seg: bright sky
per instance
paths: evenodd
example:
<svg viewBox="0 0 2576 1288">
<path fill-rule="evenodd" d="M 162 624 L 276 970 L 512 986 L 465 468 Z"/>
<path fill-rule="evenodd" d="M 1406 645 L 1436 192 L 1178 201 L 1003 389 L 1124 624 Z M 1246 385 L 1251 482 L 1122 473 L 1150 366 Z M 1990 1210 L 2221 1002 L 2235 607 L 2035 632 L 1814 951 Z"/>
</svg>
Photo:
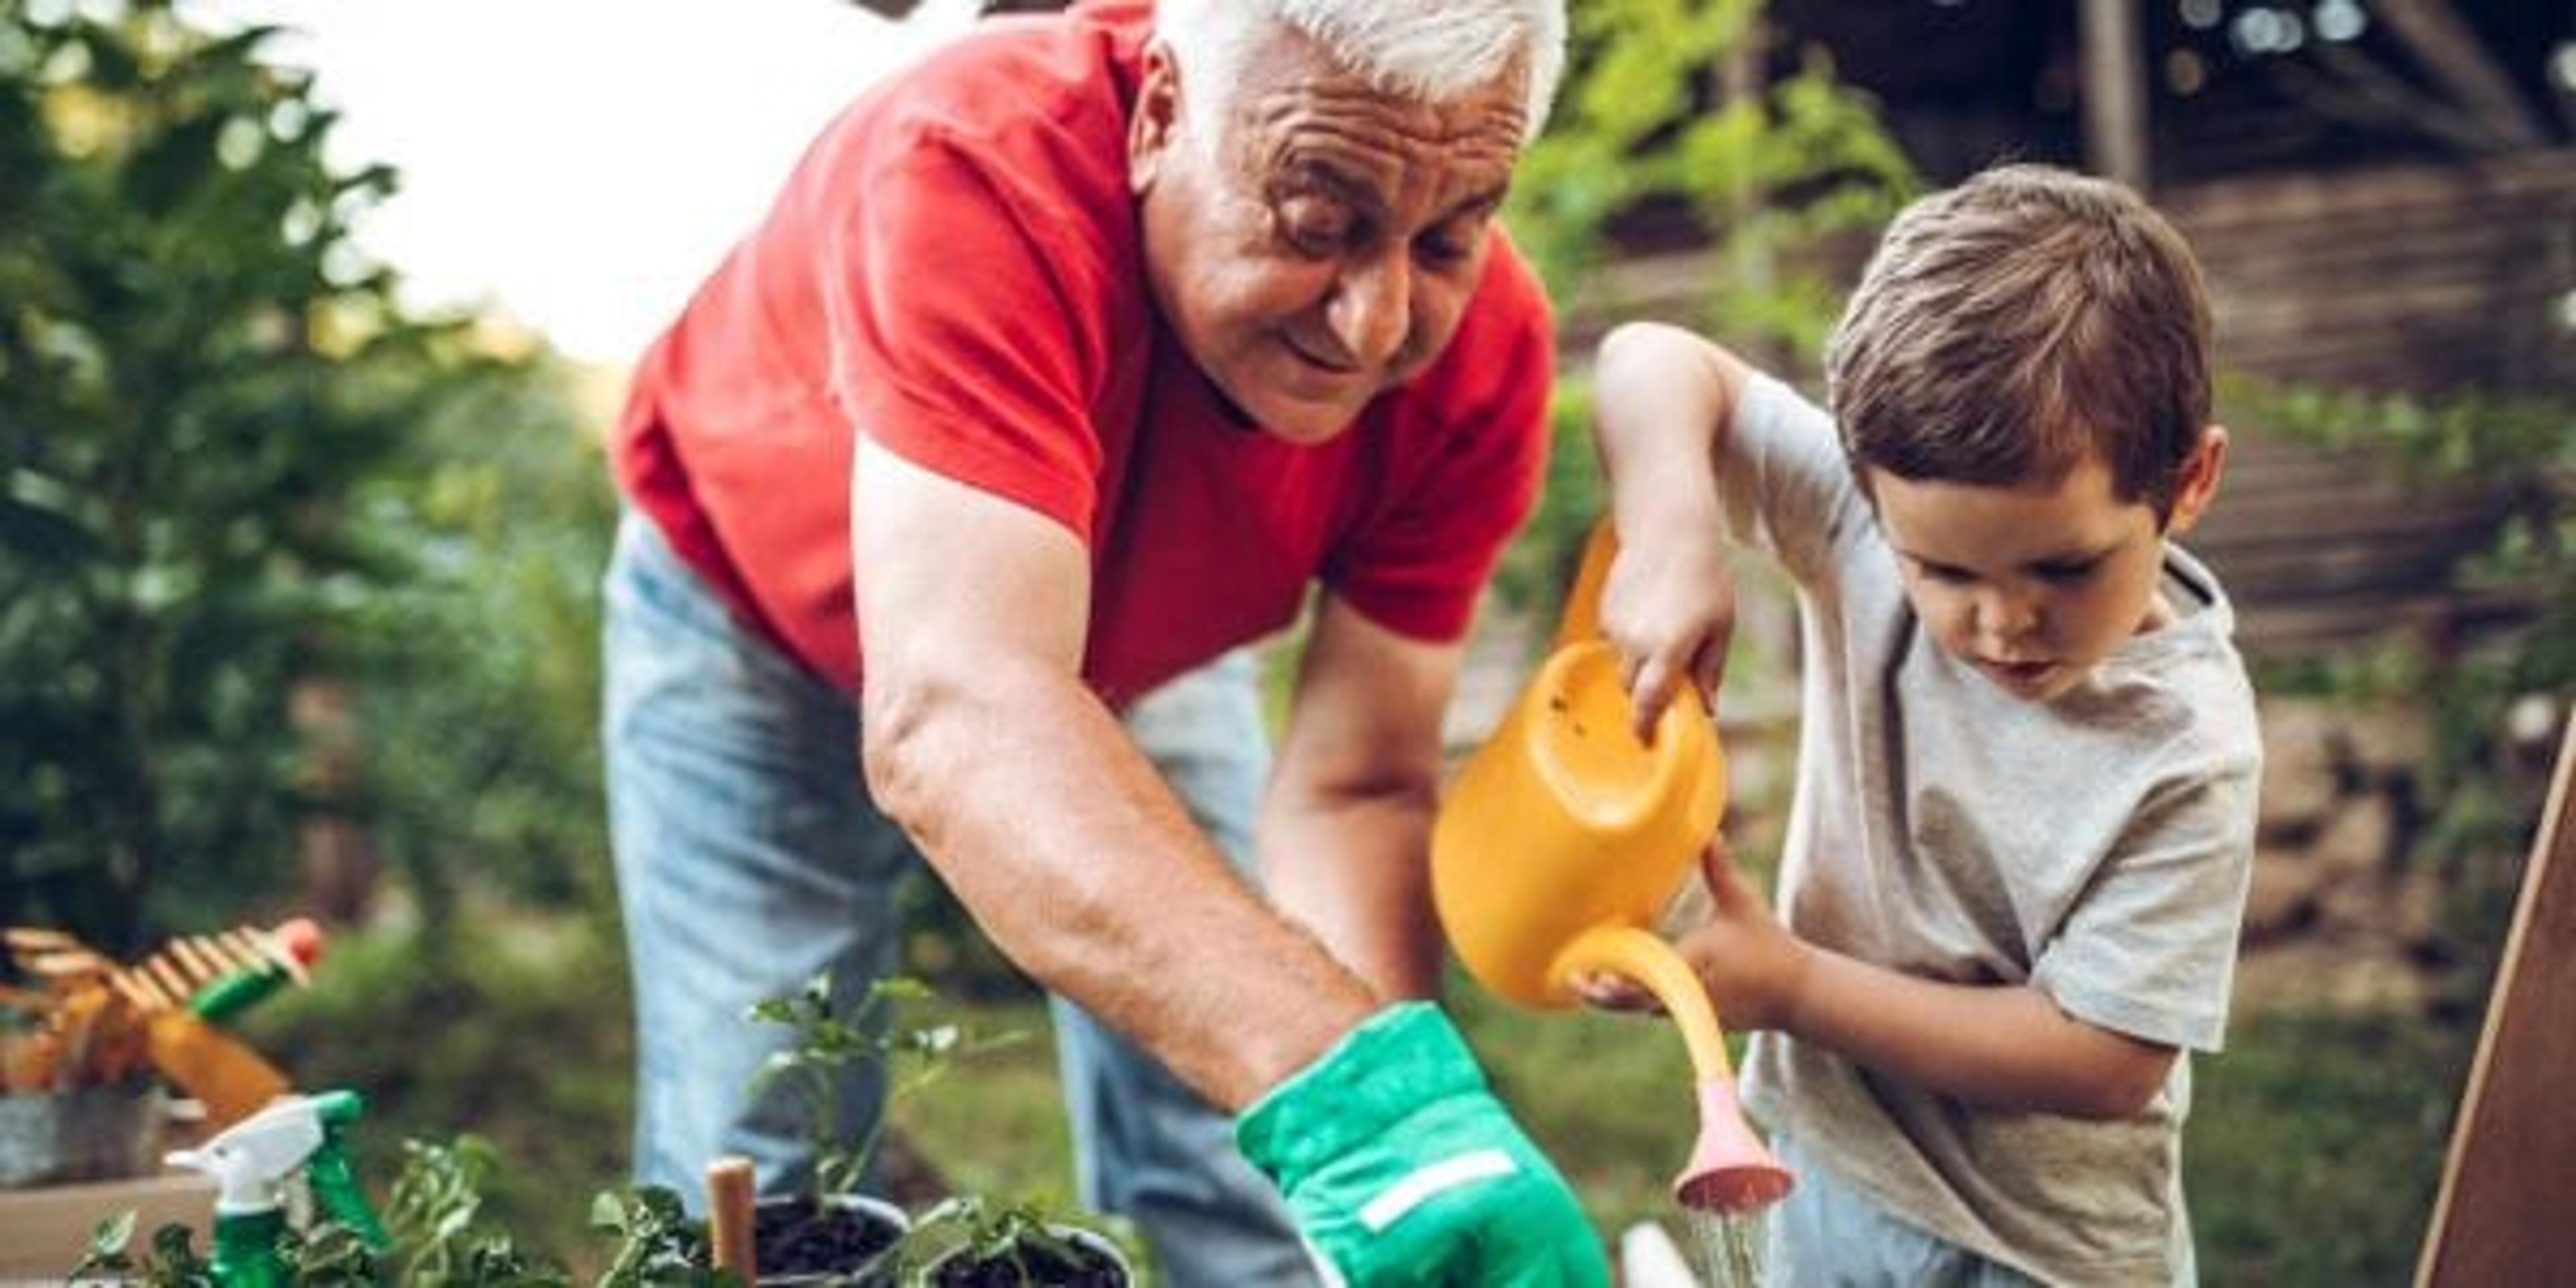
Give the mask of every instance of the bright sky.
<svg viewBox="0 0 2576 1288">
<path fill-rule="evenodd" d="M 891 23 L 842 0 L 183 0 L 184 13 L 216 30 L 251 21 L 294 29 L 270 43 L 272 58 L 316 70 L 318 96 L 343 113 L 333 137 L 340 166 L 385 162 L 401 171 L 403 189 L 359 226 L 362 245 L 404 274 L 414 304 L 486 303 L 544 332 L 570 356 L 620 364 L 635 356 L 738 234 L 756 219 L 812 134 L 857 91 L 973 21 L 976 0 L 926 0 L 903 24 Z"/>
</svg>

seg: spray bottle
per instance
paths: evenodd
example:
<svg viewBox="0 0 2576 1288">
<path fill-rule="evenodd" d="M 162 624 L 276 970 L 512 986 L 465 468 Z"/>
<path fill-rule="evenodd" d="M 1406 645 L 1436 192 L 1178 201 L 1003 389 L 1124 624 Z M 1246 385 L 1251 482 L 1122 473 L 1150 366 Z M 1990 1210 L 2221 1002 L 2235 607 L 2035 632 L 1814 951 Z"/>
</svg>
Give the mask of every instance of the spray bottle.
<svg viewBox="0 0 2576 1288">
<path fill-rule="evenodd" d="M 337 1090 L 309 1095 L 282 1097 L 211 1138 L 199 1149 L 172 1151 L 165 1161 L 206 1173 L 218 1181 L 211 1274 L 221 1288 L 283 1288 L 290 1280 L 276 1247 L 286 1223 L 283 1205 L 287 1183 L 300 1171 L 316 1204 L 376 1252 L 390 1247 L 390 1240 L 357 1183 L 345 1153 L 342 1132 L 363 1112 L 363 1101 L 355 1091 Z"/>
</svg>

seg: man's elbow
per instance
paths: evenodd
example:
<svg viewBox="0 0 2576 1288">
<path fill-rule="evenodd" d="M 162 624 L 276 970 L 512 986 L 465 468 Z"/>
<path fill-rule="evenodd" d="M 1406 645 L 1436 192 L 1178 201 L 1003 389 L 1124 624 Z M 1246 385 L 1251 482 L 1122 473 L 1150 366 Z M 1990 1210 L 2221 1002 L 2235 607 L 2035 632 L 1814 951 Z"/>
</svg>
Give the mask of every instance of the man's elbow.
<svg viewBox="0 0 2576 1288">
<path fill-rule="evenodd" d="M 1324 814 L 1363 811 L 1411 814 L 1430 820 L 1439 808 L 1441 782 L 1439 758 L 1436 748 L 1428 756 L 1379 759 L 1366 764 L 1346 764 L 1322 769 L 1282 765 L 1273 800 L 1295 801 Z"/>
<path fill-rule="evenodd" d="M 861 701 L 861 768 L 866 787 L 877 808 L 899 825 L 917 834 L 927 818 L 929 787 L 939 777 L 926 763 L 933 758 L 931 731 L 936 703 L 924 686 L 891 676 L 871 678 L 863 689 Z"/>
</svg>

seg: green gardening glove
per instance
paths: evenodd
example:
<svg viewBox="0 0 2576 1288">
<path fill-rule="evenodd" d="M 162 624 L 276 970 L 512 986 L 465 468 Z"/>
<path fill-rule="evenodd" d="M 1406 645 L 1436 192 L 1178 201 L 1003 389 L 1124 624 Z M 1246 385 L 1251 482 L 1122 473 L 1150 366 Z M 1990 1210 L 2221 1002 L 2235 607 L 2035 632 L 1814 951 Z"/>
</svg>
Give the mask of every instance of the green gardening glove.
<svg viewBox="0 0 2576 1288">
<path fill-rule="evenodd" d="M 1235 1128 L 1242 1153 L 1277 1183 L 1304 1237 L 1341 1283 L 1360 1288 L 1384 1285 L 1470 1285 L 1474 1288 L 1603 1288 L 1609 1275 L 1601 1247 L 1567 1184 L 1496 1101 L 1458 1032 L 1435 1006 L 1411 1001 L 1379 1011 L 1244 1112 Z"/>
</svg>

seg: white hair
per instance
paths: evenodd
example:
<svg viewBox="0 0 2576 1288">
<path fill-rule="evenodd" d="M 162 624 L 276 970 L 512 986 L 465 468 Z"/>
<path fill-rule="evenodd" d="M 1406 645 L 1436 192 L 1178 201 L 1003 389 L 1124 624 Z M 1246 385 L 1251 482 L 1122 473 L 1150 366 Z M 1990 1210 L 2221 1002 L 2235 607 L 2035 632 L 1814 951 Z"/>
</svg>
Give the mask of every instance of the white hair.
<svg viewBox="0 0 2576 1288">
<path fill-rule="evenodd" d="M 1157 0 L 1156 28 L 1188 66 L 1214 69 L 1220 83 L 1232 81 L 1253 35 L 1283 26 L 1314 40 L 1327 55 L 1383 91 L 1423 103 L 1446 104 L 1491 85 L 1516 69 L 1526 77 L 1525 140 L 1537 138 L 1546 121 L 1564 65 L 1566 30 L 1565 0 Z"/>
</svg>

